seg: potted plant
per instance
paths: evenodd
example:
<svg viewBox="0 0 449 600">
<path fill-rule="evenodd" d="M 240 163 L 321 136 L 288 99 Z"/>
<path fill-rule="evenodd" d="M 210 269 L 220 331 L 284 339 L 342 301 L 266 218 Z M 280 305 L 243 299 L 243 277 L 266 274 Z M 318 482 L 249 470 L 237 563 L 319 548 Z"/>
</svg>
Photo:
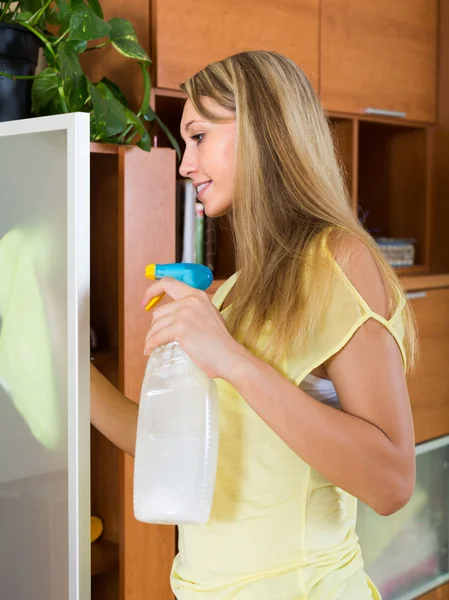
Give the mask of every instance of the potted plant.
<svg viewBox="0 0 449 600">
<path fill-rule="evenodd" d="M 144 123 L 157 121 L 180 156 L 179 147 L 175 139 L 150 106 L 151 79 L 149 69 L 152 61 L 139 43 L 133 26 L 127 19 L 115 18 L 105 21 L 99 0 L 4 0 L 0 0 L 0 48 L 7 48 L 0 51 L 0 106 L 9 106 L 8 115 L 16 114 L 13 106 L 20 94 L 13 87 L 22 84 L 20 107 L 31 103 L 32 113 L 36 116 L 41 116 L 81 111 L 91 113 L 91 140 L 119 144 L 129 144 L 136 139 L 139 147 L 148 152 L 151 148 L 151 140 Z M 138 112 L 133 112 L 129 107 L 125 96 L 117 85 L 105 77 L 101 81 L 92 82 L 83 71 L 79 57 L 82 53 L 102 48 L 107 45 L 111 45 L 124 56 L 139 63 L 143 80 L 143 96 Z M 39 44 L 43 49 L 47 65 L 37 76 L 35 69 Z"/>
</svg>

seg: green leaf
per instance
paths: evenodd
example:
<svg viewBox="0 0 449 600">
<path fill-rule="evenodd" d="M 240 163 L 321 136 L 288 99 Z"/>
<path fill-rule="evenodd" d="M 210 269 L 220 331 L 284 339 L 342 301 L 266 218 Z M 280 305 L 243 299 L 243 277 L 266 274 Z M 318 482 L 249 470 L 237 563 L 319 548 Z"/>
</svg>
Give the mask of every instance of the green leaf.
<svg viewBox="0 0 449 600">
<path fill-rule="evenodd" d="M 79 40 L 86 41 L 94 40 L 105 37 L 109 37 L 111 33 L 111 29 L 110 25 L 97 16 L 94 11 L 81 0 L 72 0 L 72 14 L 70 20 L 70 30 L 69 41 Z"/>
<path fill-rule="evenodd" d="M 63 85 L 64 93 L 70 112 L 80 111 L 83 107 L 88 94 L 86 78 L 80 64 L 78 56 L 71 46 L 65 42 L 61 42 L 58 48 L 58 57 L 61 77 Z"/>
<path fill-rule="evenodd" d="M 58 73 L 50 68 L 46 68 L 37 76 L 33 83 L 32 90 L 32 103 L 33 111 L 36 116 L 46 116 L 54 114 L 59 114 L 64 112 L 58 88 L 62 86 L 62 81 Z"/>
<path fill-rule="evenodd" d="M 148 152 L 150 151 L 152 146 L 151 141 L 151 139 L 148 133 L 149 132 L 145 132 L 137 143 L 137 146 L 143 150 L 147 151 Z"/>
<path fill-rule="evenodd" d="M 49 46 L 44 46 L 44 55 L 48 66 L 54 68 L 55 64 L 55 59 L 53 55 L 50 51 L 48 47 Z"/>
<path fill-rule="evenodd" d="M 23 11 L 18 14 L 16 18 L 17 21 L 22 22 L 28 21 L 33 15 L 33 13 L 28 11 Z"/>
<path fill-rule="evenodd" d="M 126 109 L 127 124 L 130 125 L 130 124 L 134 126 L 139 134 L 143 135 L 146 131 L 145 127 L 141 120 L 138 118 L 136 114 L 129 109 Z"/>
<path fill-rule="evenodd" d="M 127 100 L 124 94 L 118 86 L 113 82 L 106 77 L 103 77 L 101 81 L 104 85 L 106 85 L 118 101 L 126 107 L 128 106 Z"/>
<path fill-rule="evenodd" d="M 151 64 L 151 60 L 147 54 L 138 42 L 136 33 L 131 23 L 127 20 L 119 18 L 111 18 L 108 22 L 111 28 L 111 41 L 117 51 L 127 57 L 149 64 Z"/>
<path fill-rule="evenodd" d="M 45 19 L 48 24 L 55 25 L 59 25 L 61 21 L 61 19 L 60 12 L 51 6 L 50 8 L 48 8 L 45 15 Z"/>
<path fill-rule="evenodd" d="M 97 123 L 95 115 L 94 110 L 90 113 L 90 140 L 91 142 L 95 141 L 100 138 L 100 134 L 97 129 Z"/>
<path fill-rule="evenodd" d="M 96 140 L 100 139 L 109 138 L 123 132 L 127 125 L 126 110 L 115 97 L 106 85 L 101 82 L 95 86 L 88 80 L 88 90 L 90 94 L 93 108 L 93 120 Z"/>
<path fill-rule="evenodd" d="M 59 24 L 61 28 L 61 34 L 65 32 L 68 28 L 70 23 L 71 13 L 69 6 L 68 0 L 55 0 L 55 3 L 58 8 L 59 14 Z"/>
<path fill-rule="evenodd" d="M 103 11 L 99 2 L 99 0 L 87 0 L 87 2 L 90 7 L 93 11 L 100 19 L 104 19 L 104 16 Z"/>
<path fill-rule="evenodd" d="M 87 48 L 87 42 L 85 41 L 78 40 L 76 41 L 68 41 L 66 42 L 68 46 L 69 46 L 73 49 L 75 53 L 80 54 L 84 52 Z"/>
<path fill-rule="evenodd" d="M 151 150 L 151 140 L 149 135 L 145 128 L 144 123 L 140 120 L 138 116 L 128 109 L 126 112 L 127 117 L 128 125 L 133 125 L 140 136 L 139 143 L 138 141 L 137 145 L 144 150 L 149 151 Z M 132 132 L 129 137 L 132 139 L 133 135 Z"/>
</svg>

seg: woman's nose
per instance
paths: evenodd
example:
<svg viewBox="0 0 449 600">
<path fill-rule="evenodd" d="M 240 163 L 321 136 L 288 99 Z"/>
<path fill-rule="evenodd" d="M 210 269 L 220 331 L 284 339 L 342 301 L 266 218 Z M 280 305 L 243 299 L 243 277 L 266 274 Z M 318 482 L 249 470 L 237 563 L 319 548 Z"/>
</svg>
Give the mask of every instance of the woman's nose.
<svg viewBox="0 0 449 600">
<path fill-rule="evenodd" d="M 190 154 L 187 149 L 184 153 L 183 158 L 181 164 L 179 168 L 179 174 L 183 177 L 192 177 L 192 173 L 193 175 L 197 169 L 197 168 L 192 156 Z"/>
</svg>

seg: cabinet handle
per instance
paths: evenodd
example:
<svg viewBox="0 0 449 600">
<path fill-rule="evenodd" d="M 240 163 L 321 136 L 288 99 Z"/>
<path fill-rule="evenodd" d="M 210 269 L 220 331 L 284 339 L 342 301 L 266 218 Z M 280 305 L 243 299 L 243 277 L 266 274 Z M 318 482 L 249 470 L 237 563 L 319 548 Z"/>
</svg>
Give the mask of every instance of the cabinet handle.
<svg viewBox="0 0 449 600">
<path fill-rule="evenodd" d="M 406 297 L 408 300 L 421 298 L 425 298 L 427 295 L 427 293 L 422 291 L 420 292 L 408 292 L 406 293 Z"/>
<path fill-rule="evenodd" d="M 369 107 L 364 110 L 365 114 L 378 115 L 376 116 L 394 117 L 403 118 L 407 117 L 405 112 L 389 110 L 373 108 Z"/>
</svg>

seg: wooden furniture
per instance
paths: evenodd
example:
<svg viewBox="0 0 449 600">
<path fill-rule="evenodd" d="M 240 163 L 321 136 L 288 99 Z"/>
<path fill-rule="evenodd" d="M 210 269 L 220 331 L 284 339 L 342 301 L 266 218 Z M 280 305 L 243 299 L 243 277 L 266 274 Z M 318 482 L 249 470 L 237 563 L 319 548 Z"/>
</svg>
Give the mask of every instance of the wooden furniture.
<svg viewBox="0 0 449 600">
<path fill-rule="evenodd" d="M 379 0 L 375 2 L 368 0 L 323 0 L 321 7 L 321 43 L 320 86 L 323 104 L 328 110 L 362 114 L 372 111 L 387 111 L 412 121 L 435 122 L 436 101 L 437 37 L 437 0 Z"/>
<path fill-rule="evenodd" d="M 149 154 L 138 149 L 93 144 L 91 155 L 91 325 L 97 334 L 99 347 L 93 354 L 93 363 L 129 398 L 138 402 L 146 361 L 143 351 L 145 333 L 149 326 L 148 315 L 140 305 L 146 286 L 144 271 L 146 264 L 153 262 L 170 262 L 174 261 L 175 233 L 175 151 L 168 149 L 155 149 Z M 132 495 L 133 460 L 116 448 L 92 427 L 91 475 L 92 513 L 104 520 L 104 535 L 92 547 L 92 600 L 139 600 L 143 598 L 165 600 L 173 597 L 169 588 L 169 575 L 175 550 L 175 532 L 173 527 L 162 527 L 143 524 L 134 520 Z"/>
<path fill-rule="evenodd" d="M 278 51 L 288 56 L 302 66 L 314 85 L 318 85 L 319 0 L 280 0 L 274 4 L 271 0 L 213 0 L 192 0 L 188 3 L 177 0 L 166 0 L 154 3 L 152 25 L 152 57 L 155 62 L 156 75 L 155 80 L 158 88 L 178 89 L 180 83 L 187 79 L 207 64 L 243 50 L 266 49 Z"/>
<path fill-rule="evenodd" d="M 421 356 L 417 370 L 409 379 L 409 390 L 415 427 L 415 437 L 417 443 L 449 433 L 449 380 L 445 375 L 449 361 L 449 286 L 441 289 L 432 289 L 426 288 L 421 291 L 409 292 L 413 308 L 417 319 L 421 349 Z"/>
<path fill-rule="evenodd" d="M 438 39 L 439 43 L 438 54 L 439 58 L 438 81 L 438 102 L 437 123 L 435 129 L 433 180 L 434 196 L 432 218 L 431 261 L 432 269 L 436 271 L 447 271 L 449 266 L 449 245 L 446 241 L 449 218 L 449 203 L 447 199 L 449 195 L 449 171 L 448 167 L 449 161 L 449 3 L 442 0 L 439 4 L 439 16 L 438 20 L 439 30 Z"/>
<path fill-rule="evenodd" d="M 379 235 L 415 237 L 417 241 L 417 266 L 400 271 L 402 284 L 408 292 L 421 294 L 412 298 L 422 338 L 423 361 L 409 381 L 417 442 L 449 432 L 448 414 L 449 388 L 441 375 L 448 351 L 449 271 L 449 246 L 440 243 L 448 228 L 449 153 L 449 4 L 435 0 L 380 0 L 374 3 L 367 0 L 282 0 L 274 4 L 266 0 L 236 0 L 146 1 L 132 5 L 124 0 L 102 0 L 106 17 L 119 16 L 132 19 L 140 41 L 153 59 L 152 105 L 177 138 L 184 97 L 177 89 L 182 82 L 206 64 L 244 49 L 260 48 L 280 51 L 296 61 L 311 79 L 329 113 L 337 151 L 344 168 L 349 197 L 353 207 Z M 141 274 L 146 262 L 175 260 L 174 190 L 176 175 L 176 159 L 164 134 L 157 131 L 157 148 L 148 155 L 138 150 L 92 145 L 92 285 L 91 320 L 99 335 L 101 350 L 94 355 L 94 363 L 128 396 L 137 402 L 145 363 L 140 347 L 147 323 L 139 302 L 146 286 Z M 105 519 L 104 537 L 92 547 L 92 600 L 173 600 L 168 578 L 176 547 L 175 530 L 169 527 L 146 526 L 135 521 L 132 512 L 132 462 L 92 428 L 92 512 Z M 137 65 L 130 65 L 115 52 L 105 49 L 103 65 L 93 52 L 83 56 L 83 65 L 94 80 L 106 75 L 121 85 L 135 109 L 141 101 L 141 84 Z M 215 288 L 234 270 L 232 246 L 224 228 L 220 229 Z M 422 600 L 449 600 L 449 584 L 422 596 Z M 367 114 L 368 108 L 393 111 L 392 115 Z"/>
</svg>

